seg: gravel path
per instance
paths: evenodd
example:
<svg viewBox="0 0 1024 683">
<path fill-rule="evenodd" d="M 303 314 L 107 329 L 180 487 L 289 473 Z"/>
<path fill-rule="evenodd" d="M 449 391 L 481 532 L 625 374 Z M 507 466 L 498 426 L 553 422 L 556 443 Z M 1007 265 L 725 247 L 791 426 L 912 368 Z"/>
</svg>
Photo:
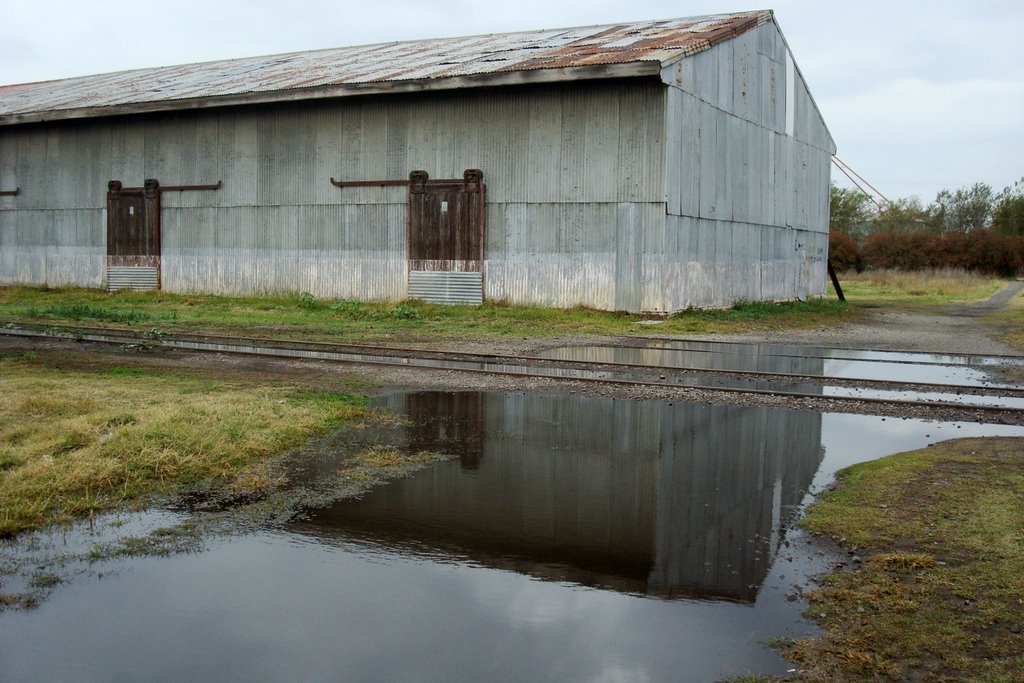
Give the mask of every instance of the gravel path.
<svg viewBox="0 0 1024 683">
<path fill-rule="evenodd" d="M 697 335 L 691 338 L 698 339 L 780 343 L 828 347 L 897 350 L 955 354 L 967 354 L 1024 356 L 1022 352 L 994 338 L 1002 329 L 980 318 L 1006 308 L 1010 300 L 1024 288 L 1024 282 L 1015 281 L 988 299 L 974 304 L 953 306 L 940 313 L 893 312 L 869 309 L 867 317 L 862 321 L 831 328 L 819 328 L 740 335 Z"/>
</svg>

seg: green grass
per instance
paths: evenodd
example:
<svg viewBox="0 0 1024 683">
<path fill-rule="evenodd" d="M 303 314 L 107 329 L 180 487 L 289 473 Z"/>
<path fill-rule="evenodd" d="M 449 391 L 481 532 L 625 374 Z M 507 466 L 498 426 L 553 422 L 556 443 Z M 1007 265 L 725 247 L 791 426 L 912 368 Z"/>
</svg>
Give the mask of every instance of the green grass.
<svg viewBox="0 0 1024 683">
<path fill-rule="evenodd" d="M 116 368 L 92 371 L 50 367 L 44 362 L 24 355 L 10 354 L 0 358 L 0 537 L 135 502 L 147 494 L 170 492 L 182 485 L 211 480 L 232 480 L 269 458 L 364 413 L 364 397 L 293 387 L 278 383 L 183 376 L 155 369 Z"/>
<path fill-rule="evenodd" d="M 94 306 L 83 303 L 70 303 L 68 304 L 58 304 L 43 308 L 28 307 L 18 312 L 19 316 L 30 318 L 45 318 L 63 320 L 78 320 L 98 322 L 108 322 L 129 324 L 152 320 L 154 316 L 152 314 L 137 310 L 120 310 L 113 308 Z"/>
<path fill-rule="evenodd" d="M 104 292 L 96 290 L 0 287 L 0 319 L 22 322 L 84 322 L 92 326 L 127 327 L 156 334 L 201 332 L 328 341 L 429 341 L 439 339 L 607 334 L 620 335 L 747 332 L 760 330 L 828 325 L 857 314 L 854 310 L 831 299 L 779 304 L 743 302 L 726 311 L 687 311 L 669 317 L 656 326 L 637 324 L 647 317 L 582 308 L 560 309 L 487 303 L 480 306 L 443 306 L 414 301 L 394 303 L 369 303 L 346 300 L 320 300 L 305 292 L 295 296 L 229 297 L 168 294 L 164 292 Z"/>
<path fill-rule="evenodd" d="M 802 525 L 813 532 L 830 536 L 863 557 L 859 570 L 827 575 L 823 587 L 808 594 L 811 614 L 826 630 L 823 636 L 795 644 L 786 654 L 800 662 L 806 678 L 813 680 L 962 680 L 1017 681 L 1024 668 L 1024 503 L 1024 439 L 972 439 L 955 441 L 854 466 L 839 473 L 840 487 L 812 505 Z"/>
</svg>

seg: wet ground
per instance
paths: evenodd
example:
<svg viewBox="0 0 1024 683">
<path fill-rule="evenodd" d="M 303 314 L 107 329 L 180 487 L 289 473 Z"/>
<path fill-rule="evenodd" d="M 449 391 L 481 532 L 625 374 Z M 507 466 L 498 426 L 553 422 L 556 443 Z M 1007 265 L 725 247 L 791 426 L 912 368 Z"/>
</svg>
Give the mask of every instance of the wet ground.
<svg viewBox="0 0 1024 683">
<path fill-rule="evenodd" d="M 901 400 L 913 394 L 898 382 L 928 382 L 927 400 L 987 401 L 1017 409 L 1015 360 L 974 355 L 1013 353 L 977 324 L 977 307 L 948 316 L 881 313 L 876 320 L 836 329 L 770 334 L 773 345 L 646 339 L 612 351 L 581 340 L 460 341 L 459 350 L 528 354 L 599 354 L 604 361 L 733 370 L 752 375 L 733 379 L 759 387 L 757 372 L 796 373 L 793 386 L 818 398 L 715 393 L 704 389 L 619 386 L 430 369 L 386 369 L 167 351 L 139 354 L 64 340 L 36 341 L 32 347 L 73 367 L 134 363 L 194 371 L 281 377 L 325 388 L 351 389 L 353 381 L 420 387 L 409 391 L 381 390 L 378 406 L 405 418 L 323 439 L 283 458 L 291 483 L 280 500 L 209 500 L 200 495 L 141 513 L 120 513 L 0 544 L 0 593 L 28 595 L 36 608 L 0 610 L 0 681 L 217 680 L 712 680 L 749 673 L 784 673 L 789 667 L 767 643 L 812 634 L 799 593 L 839 559 L 792 527 L 802 508 L 846 465 L 956 437 L 1024 434 L 1019 417 L 963 410 L 964 420 L 904 404 L 859 406 L 831 401 L 829 392 L 848 391 Z M 353 499 L 341 475 L 354 452 L 376 447 L 416 453 L 445 452 L 449 457 Z M 887 351 L 832 349 L 858 345 Z"/>
<path fill-rule="evenodd" d="M 5 591 L 36 588 L 38 608 L 0 613 L 0 681 L 73 680 L 671 680 L 710 681 L 751 672 L 784 673 L 788 667 L 766 643 L 810 634 L 799 595 L 812 574 L 832 566 L 834 559 L 791 527 L 801 507 L 845 465 L 955 437 L 1024 434 L 1024 427 L 930 421 L 753 406 L 730 406 L 534 391 L 401 391 L 382 394 L 377 406 L 405 418 L 321 441 L 285 458 L 301 488 L 324 493 L 350 453 L 368 446 L 450 454 L 451 458 L 347 501 L 320 494 L 301 497 L 303 514 L 225 517 L 223 507 L 195 504 L 107 517 L 67 530 L 52 530 L 4 544 Z"/>
</svg>

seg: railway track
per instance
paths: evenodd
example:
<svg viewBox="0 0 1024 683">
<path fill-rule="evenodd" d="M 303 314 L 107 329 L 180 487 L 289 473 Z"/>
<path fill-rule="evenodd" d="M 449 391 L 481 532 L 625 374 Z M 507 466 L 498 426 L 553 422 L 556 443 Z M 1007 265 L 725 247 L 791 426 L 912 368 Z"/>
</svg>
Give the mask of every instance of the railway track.
<svg viewBox="0 0 1024 683">
<path fill-rule="evenodd" d="M 985 414 L 997 414 L 1024 420 L 1024 388 L 1011 386 L 982 386 L 842 378 L 786 372 L 773 372 L 605 361 L 571 360 L 529 355 L 485 354 L 363 344 L 344 344 L 211 335 L 145 333 L 126 330 L 70 326 L 9 325 L 0 329 L 0 336 L 35 340 L 60 339 L 116 345 L 132 348 L 156 348 L 274 358 L 317 360 L 335 363 L 438 370 L 616 385 L 651 387 L 664 390 L 680 389 L 801 399 L 825 399 L 833 403 L 852 402 L 871 405 L 908 406 L 938 410 L 963 409 Z"/>
</svg>

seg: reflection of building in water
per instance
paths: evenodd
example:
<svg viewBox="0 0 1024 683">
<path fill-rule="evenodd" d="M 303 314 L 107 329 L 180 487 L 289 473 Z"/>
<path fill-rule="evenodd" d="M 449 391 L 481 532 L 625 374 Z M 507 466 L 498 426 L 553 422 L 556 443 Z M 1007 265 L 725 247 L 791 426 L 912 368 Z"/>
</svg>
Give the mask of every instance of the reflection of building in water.
<svg viewBox="0 0 1024 683">
<path fill-rule="evenodd" d="M 821 459 L 821 415 L 813 412 L 646 402 L 577 395 L 425 392 L 388 397 L 387 406 L 412 418 L 405 437 L 409 449 L 449 451 L 460 458 L 372 492 L 361 500 L 339 503 L 298 526 L 297 531 L 368 542 L 378 546 L 459 558 L 548 578 L 663 596 L 709 596 L 752 601 L 771 563 L 782 525 L 800 501 Z"/>
<path fill-rule="evenodd" d="M 825 376 L 825 359 L 797 351 L 786 353 L 787 347 L 752 344 L 712 343 L 696 343 L 702 347 L 697 349 L 675 348 L 671 346 L 674 342 L 653 341 L 651 347 L 607 346 L 570 346 L 551 349 L 540 355 L 553 359 L 602 363 L 629 364 L 653 367 L 720 370 L 732 373 L 772 373 L 818 377 Z M 766 389 L 777 389 L 807 393 L 822 393 L 819 385 L 794 379 L 784 386 L 763 381 L 757 381 L 752 378 L 723 378 L 713 381 L 703 380 L 696 383 Z"/>
</svg>

